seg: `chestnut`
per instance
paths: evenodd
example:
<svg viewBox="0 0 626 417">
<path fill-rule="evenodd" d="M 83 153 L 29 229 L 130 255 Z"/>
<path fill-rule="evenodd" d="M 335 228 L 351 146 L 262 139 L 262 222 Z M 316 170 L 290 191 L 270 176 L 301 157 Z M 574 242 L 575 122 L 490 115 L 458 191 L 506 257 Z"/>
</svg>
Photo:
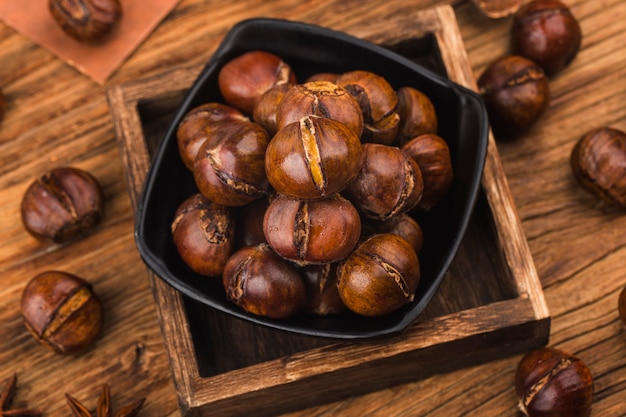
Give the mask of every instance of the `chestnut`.
<svg viewBox="0 0 626 417">
<path fill-rule="evenodd" d="M 306 303 L 306 288 L 303 280 L 293 265 L 276 254 L 267 243 L 245 247 L 238 250 L 230 257 L 225 267 L 223 275 L 223 285 L 228 299 L 248 313 L 276 319 L 283 319 L 294 315 L 302 311 Z"/>
<path fill-rule="evenodd" d="M 181 203 L 177 209 L 171 224 L 171 230 L 173 241 L 180 256 L 187 266 L 200 275 L 216 277 L 220 276 L 228 259 L 235 249 L 235 220 L 231 210 L 227 207 L 221 206 L 210 201 L 200 194 L 194 194 Z"/>
<path fill-rule="evenodd" d="M 420 91 L 412 87 L 406 86 L 397 90 L 398 103 L 397 112 L 400 117 L 400 123 L 398 135 L 398 144 L 402 145 L 412 138 L 420 135 L 429 133 L 436 134 L 438 130 L 438 120 L 435 108 L 430 98 Z"/>
<path fill-rule="evenodd" d="M 529 59 L 516 55 L 511 55 L 498 59 L 490 64 L 481 75 L 477 82 L 480 94 L 483 98 L 494 134 L 500 138 L 509 135 L 513 136 L 526 131 L 536 123 L 548 107 L 550 99 L 550 91 L 548 79 L 542 67 Z"/>
<path fill-rule="evenodd" d="M 618 303 L 618 311 L 621 322 L 625 329 L 626 329 L 626 285 L 622 290 L 619 296 Z"/>
<path fill-rule="evenodd" d="M 265 157 L 265 169 L 268 181 L 277 193 L 308 200 L 322 198 L 343 190 L 357 174 L 361 166 L 362 149 L 360 140 L 347 126 L 340 122 L 328 118 L 311 115 L 285 126 L 276 133 L 268 145 Z"/>
<path fill-rule="evenodd" d="M 101 220 L 104 206 L 104 200 L 102 188 L 96 179 L 89 173 L 81 169 L 73 167 L 59 167 L 46 172 L 30 184 L 23 197 L 21 204 L 21 216 L 24 227 L 33 236 L 42 240 L 50 240 L 56 243 L 62 243 L 79 238 L 94 230 Z"/>
<path fill-rule="evenodd" d="M 61 354 L 68 354 L 80 352 L 93 345 L 102 332 L 104 319 L 104 311 L 103 306 L 99 298 L 94 292 L 91 284 L 79 277 L 63 271 L 47 271 L 39 274 L 30 280 L 22 292 L 21 301 L 21 313 L 28 331 L 43 345 L 55 352 Z"/>
<path fill-rule="evenodd" d="M 278 107 L 288 90 L 292 88 L 294 84 L 280 84 L 271 88 L 259 96 L 254 105 L 252 119 L 260 125 L 272 136 L 278 131 L 277 118 Z"/>
<path fill-rule="evenodd" d="M 309 265 L 302 268 L 300 272 L 305 284 L 307 291 L 307 302 L 303 311 L 309 313 L 321 316 L 325 316 L 343 313 L 348 310 L 339 295 L 337 284 L 337 263 L 314 265 Z"/>
<path fill-rule="evenodd" d="M 580 24 L 565 4 L 558 0 L 532 0 L 521 6 L 513 16 L 511 28 L 511 49 L 514 54 L 523 56 L 539 64 L 548 75 L 554 75 L 570 64 L 580 50 L 582 34 Z"/>
<path fill-rule="evenodd" d="M 542 347 L 529 353 L 522 358 L 518 365 L 515 376 L 515 387 L 519 400 L 520 409 L 529 417 L 546 417 L 550 416 L 587 417 L 591 414 L 593 389 L 593 381 L 591 372 L 584 362 L 575 356 L 560 350 L 548 347 Z"/>
<path fill-rule="evenodd" d="M 215 102 L 210 102 L 195 107 L 185 114 L 183 120 L 179 123 L 176 134 L 179 153 L 183 162 L 188 169 L 192 170 L 194 162 L 200 147 L 211 134 L 213 130 L 223 122 L 250 121 L 249 118 L 242 114 L 239 110 L 221 103 Z"/>
<path fill-rule="evenodd" d="M 358 242 L 361 231 L 361 224 L 359 214 L 350 202 L 337 193 L 332 196 L 321 200 L 305 201 L 291 198 L 284 195 L 279 196 L 271 202 L 265 214 L 263 228 L 267 241 L 274 250 L 281 256 L 299 264 L 320 264 L 336 262 L 346 257 L 354 248 Z"/>
<path fill-rule="evenodd" d="M 365 217 L 374 219 L 385 220 L 413 209 L 421 199 L 424 186 L 421 170 L 417 163 L 398 148 L 393 146 L 366 142 L 363 146 L 363 163 L 361 169 L 356 177 L 345 190 L 345 195 Z"/>
<path fill-rule="evenodd" d="M 446 195 L 453 181 L 454 175 L 449 146 L 445 140 L 439 136 L 434 134 L 424 134 L 412 139 L 401 148 L 405 154 L 417 162 L 422 174 L 424 185 L 422 197 L 418 204 L 418 208 L 424 211 L 428 211 L 438 204 L 441 199 Z"/>
<path fill-rule="evenodd" d="M 102 40 L 105 36 L 109 34 L 118 23 L 122 16 L 122 8 L 119 0 L 49 0 L 48 4 L 50 12 L 54 20 L 66 34 L 78 41 L 88 43 Z"/>
<path fill-rule="evenodd" d="M 420 266 L 418 258 L 413 248 L 405 239 L 393 234 L 378 234 L 369 238 L 359 245 L 338 268 L 338 288 L 340 296 L 345 305 L 353 312 L 366 316 L 382 316 L 392 313 L 412 301 L 420 279 Z"/>
<path fill-rule="evenodd" d="M 370 230 L 367 236 L 382 233 L 390 233 L 401 237 L 408 241 L 418 255 L 423 247 L 424 241 L 423 231 L 417 220 L 410 215 L 405 213 L 393 217 L 386 221 L 378 221 L 362 228 Z"/>
<path fill-rule="evenodd" d="M 326 81 L 316 81 L 294 86 L 287 91 L 277 110 L 277 125 L 279 129 L 287 124 L 298 121 L 305 116 L 314 115 L 329 118 L 343 123 L 354 132 L 357 137 L 361 137 L 363 129 L 363 118 L 359 104 L 349 92 L 336 84 Z"/>
<path fill-rule="evenodd" d="M 258 124 L 251 122 L 238 121 L 221 124 L 215 128 L 210 136 L 201 146 L 194 162 L 193 171 L 194 180 L 199 191 L 208 199 L 218 204 L 226 206 L 241 206 L 251 202 L 263 196 L 267 191 L 268 186 L 264 165 L 266 149 L 270 138 L 267 132 Z"/>
<path fill-rule="evenodd" d="M 258 244 L 266 242 L 265 235 L 263 229 L 263 222 L 265 213 L 269 205 L 268 198 L 261 198 L 243 206 L 236 210 L 235 219 L 236 221 L 237 247 L 248 246 L 254 246 Z"/>
<path fill-rule="evenodd" d="M 626 207 L 626 156 L 626 133 L 617 129 L 606 127 L 599 127 L 591 130 L 583 135 L 576 143 L 570 157 L 570 164 L 575 178 L 582 187 L 602 201 L 622 207 Z"/>
<path fill-rule="evenodd" d="M 337 77 L 338 79 L 339 74 L 331 72 L 318 72 L 308 77 L 305 81 L 306 82 L 321 81 L 326 81 L 334 83 L 336 83 Z"/>
<path fill-rule="evenodd" d="M 227 62 L 220 70 L 218 74 L 218 87 L 226 103 L 242 111 L 247 115 L 252 115 L 255 102 L 259 96 L 274 86 L 287 83 L 296 84 L 296 78 L 295 74 L 289 65 L 276 55 L 265 51 L 255 50 L 245 53 Z"/>
<path fill-rule="evenodd" d="M 400 124 L 400 117 L 396 111 L 398 103 L 398 98 L 394 89 L 383 77 L 368 71 L 357 70 L 344 73 L 337 78 L 336 83 L 347 90 L 358 102 L 363 115 L 364 127 L 361 138 L 363 142 L 369 142 L 387 144 L 392 144 L 396 138 Z"/>
</svg>

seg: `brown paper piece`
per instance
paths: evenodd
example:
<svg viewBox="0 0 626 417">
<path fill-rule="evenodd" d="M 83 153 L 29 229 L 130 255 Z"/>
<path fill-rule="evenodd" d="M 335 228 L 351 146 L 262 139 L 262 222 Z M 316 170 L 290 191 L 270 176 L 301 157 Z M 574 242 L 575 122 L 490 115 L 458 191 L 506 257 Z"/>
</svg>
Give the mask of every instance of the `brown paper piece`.
<svg viewBox="0 0 626 417">
<path fill-rule="evenodd" d="M 0 18 L 8 25 L 56 55 L 60 58 L 97 82 L 103 84 L 108 78 L 151 32 L 158 24 L 176 5 L 181 0 L 121 0 L 122 10 L 123 15 L 119 23 L 103 42 L 96 44 L 83 44 L 66 35 L 52 18 L 48 8 L 48 0 L 0 0 Z"/>
</svg>

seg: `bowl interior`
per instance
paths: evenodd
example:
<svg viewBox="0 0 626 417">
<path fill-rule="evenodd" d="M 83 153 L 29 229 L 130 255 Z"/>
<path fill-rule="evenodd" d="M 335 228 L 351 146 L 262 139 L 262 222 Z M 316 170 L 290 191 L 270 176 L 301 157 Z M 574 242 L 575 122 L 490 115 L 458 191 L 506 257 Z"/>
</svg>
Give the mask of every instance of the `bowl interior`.
<svg viewBox="0 0 626 417">
<path fill-rule="evenodd" d="M 400 332 L 416 319 L 432 297 L 452 262 L 468 223 L 479 190 L 487 145 L 487 118 L 482 101 L 476 93 L 457 85 L 390 51 L 340 32 L 297 22 L 269 19 L 250 19 L 234 26 L 190 89 L 164 135 L 151 166 L 138 207 L 135 229 L 136 244 L 144 262 L 161 278 L 185 295 L 220 311 L 262 325 L 306 335 L 349 339 L 379 336 Z M 179 257 L 171 237 L 170 225 L 178 205 L 190 195 L 197 192 L 192 175 L 182 162 L 177 149 L 176 128 L 190 108 L 209 101 L 223 101 L 217 86 L 217 78 L 220 68 L 231 59 L 247 51 L 261 49 L 281 56 L 295 71 L 299 81 L 321 71 L 343 72 L 357 69 L 371 71 L 383 76 L 393 87 L 412 86 L 425 93 L 433 102 L 439 118 L 439 134 L 449 143 L 455 178 L 447 195 L 433 210 L 418 217 L 425 236 L 424 248 L 420 255 L 421 279 L 414 302 L 386 317 L 368 318 L 349 313 L 325 317 L 301 314 L 287 320 L 274 320 L 246 313 L 226 299 L 220 279 L 199 276 L 189 269 Z"/>
</svg>

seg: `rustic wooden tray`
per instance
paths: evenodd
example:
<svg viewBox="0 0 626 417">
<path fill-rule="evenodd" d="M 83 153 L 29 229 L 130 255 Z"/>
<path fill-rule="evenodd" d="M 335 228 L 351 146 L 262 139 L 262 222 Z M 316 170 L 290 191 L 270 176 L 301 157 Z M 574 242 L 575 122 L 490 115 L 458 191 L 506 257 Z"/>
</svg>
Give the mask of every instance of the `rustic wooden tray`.
<svg viewBox="0 0 626 417">
<path fill-rule="evenodd" d="M 481 191 L 469 228 L 451 268 L 434 298 L 416 322 L 400 335 L 381 339 L 358 341 L 340 341 L 300 336 L 260 327 L 214 311 L 182 295 L 149 271 L 148 278 L 152 288 L 182 414 L 186 416 L 274 415 L 375 390 L 525 351 L 548 342 L 550 319 L 542 290 L 501 165 L 494 139 L 490 138 Z M 132 200 L 135 208 L 154 152 L 181 100 L 201 69 L 193 67 L 170 70 L 156 76 L 113 86 L 107 92 Z M 476 87 L 452 7 L 443 6 L 410 14 L 394 21 L 360 22 L 349 33 L 388 47 L 472 89 Z"/>
</svg>

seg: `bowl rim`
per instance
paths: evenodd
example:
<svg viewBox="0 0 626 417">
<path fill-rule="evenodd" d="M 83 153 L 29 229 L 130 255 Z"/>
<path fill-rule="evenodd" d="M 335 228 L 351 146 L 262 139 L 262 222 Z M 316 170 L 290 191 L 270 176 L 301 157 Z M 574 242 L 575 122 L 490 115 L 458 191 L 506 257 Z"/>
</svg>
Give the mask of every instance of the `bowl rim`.
<svg viewBox="0 0 626 417">
<path fill-rule="evenodd" d="M 145 264 L 162 280 L 187 297 L 229 315 L 263 326 L 301 335 L 339 339 L 363 339 L 398 334 L 407 328 L 421 313 L 433 297 L 450 267 L 468 227 L 481 187 L 484 168 L 487 153 L 489 128 L 486 111 L 482 99 L 478 93 L 430 70 L 384 47 L 340 31 L 309 23 L 275 18 L 249 18 L 236 23 L 224 37 L 187 92 L 182 100 L 155 150 L 137 205 L 135 216 L 134 238 L 140 255 Z M 297 31 L 335 39 L 343 43 L 365 49 L 397 63 L 447 89 L 452 89 L 465 99 L 473 101 L 478 108 L 476 169 L 470 182 L 471 186 L 461 220 L 453 241 L 442 260 L 441 265 L 429 286 L 409 312 L 413 314 L 406 314 L 392 326 L 381 329 L 352 331 L 327 329 L 306 328 L 290 325 L 290 320 L 274 320 L 248 313 L 238 307 L 231 309 L 226 309 L 209 298 L 198 293 L 195 287 L 171 274 L 160 258 L 146 245 L 142 238 L 144 232 L 147 201 L 147 197 L 154 191 L 158 169 L 166 155 L 165 149 L 169 138 L 175 135 L 178 125 L 195 100 L 198 93 L 212 73 L 212 69 L 220 63 L 242 31 L 251 29 L 270 30 L 279 27 L 283 30 Z M 364 316 L 364 320 L 372 319 Z"/>
</svg>

